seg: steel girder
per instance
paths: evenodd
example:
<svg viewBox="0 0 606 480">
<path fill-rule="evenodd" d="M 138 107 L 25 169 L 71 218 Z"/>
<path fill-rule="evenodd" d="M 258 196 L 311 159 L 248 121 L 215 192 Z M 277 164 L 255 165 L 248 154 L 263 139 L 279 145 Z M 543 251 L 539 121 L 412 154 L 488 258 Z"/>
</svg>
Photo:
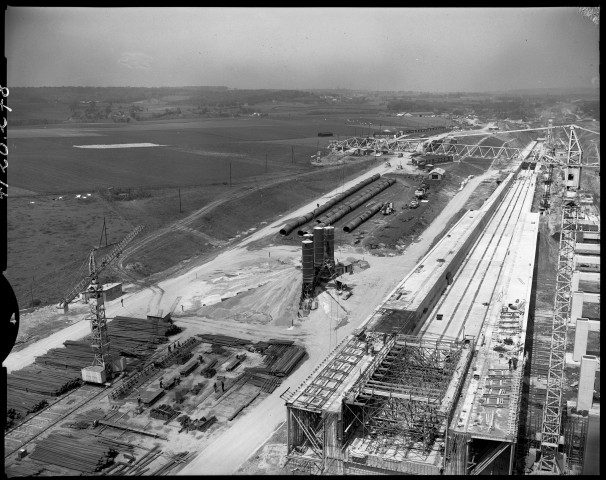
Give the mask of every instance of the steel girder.
<svg viewBox="0 0 606 480">
<path fill-rule="evenodd" d="M 501 147 L 474 145 L 450 144 L 445 144 L 443 143 L 431 149 L 431 153 L 443 155 L 451 155 L 458 158 L 471 157 L 492 159 L 501 157 L 508 160 L 518 159 L 522 150 L 519 148 L 501 146 Z"/>
</svg>

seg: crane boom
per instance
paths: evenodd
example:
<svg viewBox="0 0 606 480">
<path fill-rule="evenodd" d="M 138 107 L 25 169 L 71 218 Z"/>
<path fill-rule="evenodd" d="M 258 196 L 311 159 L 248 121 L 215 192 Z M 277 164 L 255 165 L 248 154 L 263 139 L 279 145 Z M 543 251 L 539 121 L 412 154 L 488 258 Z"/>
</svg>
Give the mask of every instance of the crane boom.
<svg viewBox="0 0 606 480">
<path fill-rule="evenodd" d="M 107 255 L 102 259 L 101 263 L 97 266 L 94 260 L 94 248 L 91 252 L 89 259 L 89 275 L 81 280 L 73 289 L 62 298 L 57 308 L 67 308 L 68 304 L 81 292 L 90 284 L 93 278 L 106 268 L 109 263 L 121 254 L 127 244 L 131 242 L 136 235 L 141 232 L 143 226 L 139 225 L 132 231 Z"/>
</svg>

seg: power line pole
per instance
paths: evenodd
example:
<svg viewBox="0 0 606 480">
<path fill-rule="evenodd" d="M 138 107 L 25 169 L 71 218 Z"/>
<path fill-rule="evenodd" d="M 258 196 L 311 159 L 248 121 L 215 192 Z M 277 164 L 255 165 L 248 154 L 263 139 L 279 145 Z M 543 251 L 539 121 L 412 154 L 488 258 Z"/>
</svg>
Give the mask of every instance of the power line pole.
<svg viewBox="0 0 606 480">
<path fill-rule="evenodd" d="M 178 190 L 179 196 L 179 209 L 180 213 L 182 212 L 181 203 L 181 199 L 180 188 L 180 186 Z"/>
<path fill-rule="evenodd" d="M 268 156 L 266 152 L 265 159 L 265 173 L 267 174 L 268 167 L 267 162 Z"/>
<path fill-rule="evenodd" d="M 99 245 L 99 249 L 101 246 L 102 242 L 106 225 L 106 220 L 104 216 L 104 221 L 101 234 Z"/>
<path fill-rule="evenodd" d="M 230 161 L 229 168 L 229 185 L 231 189 L 232 183 L 232 165 Z"/>
<path fill-rule="evenodd" d="M 294 163 L 294 146 L 291 146 L 291 163 Z"/>
</svg>

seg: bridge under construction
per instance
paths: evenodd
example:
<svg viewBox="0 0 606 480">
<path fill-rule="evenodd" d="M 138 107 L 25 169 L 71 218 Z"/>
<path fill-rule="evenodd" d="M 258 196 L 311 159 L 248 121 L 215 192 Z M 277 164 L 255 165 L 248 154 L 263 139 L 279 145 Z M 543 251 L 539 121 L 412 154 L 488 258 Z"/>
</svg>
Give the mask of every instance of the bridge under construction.
<svg viewBox="0 0 606 480">
<path fill-rule="evenodd" d="M 513 170 L 478 210 L 469 210 L 418 263 L 352 335 L 346 338 L 297 389 L 283 393 L 287 411 L 289 462 L 310 473 L 359 474 L 448 474 L 513 473 L 520 432 L 519 420 L 523 373 L 528 357 L 525 346 L 540 214 L 530 212 L 537 183 L 536 159 L 540 154 L 541 142 L 532 141 L 526 148 L 518 150 Z"/>
</svg>

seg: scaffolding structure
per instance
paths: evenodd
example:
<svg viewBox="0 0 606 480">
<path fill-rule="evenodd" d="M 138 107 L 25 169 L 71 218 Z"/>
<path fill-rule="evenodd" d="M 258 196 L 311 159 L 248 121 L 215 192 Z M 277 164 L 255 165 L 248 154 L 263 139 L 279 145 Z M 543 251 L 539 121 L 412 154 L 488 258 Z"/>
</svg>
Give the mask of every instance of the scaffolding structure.
<svg viewBox="0 0 606 480">
<path fill-rule="evenodd" d="M 442 407 L 442 400 L 462 352 L 461 346 L 455 343 L 445 344 L 425 342 L 414 339 L 400 338 L 376 367 L 368 379 L 362 378 L 347 396 L 352 399 L 345 402 L 346 408 L 359 407 L 354 410 L 359 411 L 363 436 L 379 436 L 384 442 L 395 436 L 405 438 L 410 450 L 419 450 L 426 454 L 430 451 L 436 439 L 444 434 L 446 411 Z"/>
<path fill-rule="evenodd" d="M 471 361 L 473 344 L 455 341 L 433 341 L 405 335 L 392 335 L 387 344 L 347 393 L 343 405 L 344 446 L 347 447 L 346 459 L 353 463 L 363 464 L 384 470 L 392 470 L 404 473 L 437 473 L 443 463 L 448 424 L 451 420 L 454 404 L 458 397 Z"/>
<path fill-rule="evenodd" d="M 353 337 L 348 340 L 341 349 L 335 352 L 316 368 L 301 387 L 296 391 L 283 394 L 287 408 L 287 455 L 289 466 L 308 473 L 317 474 L 324 472 L 330 464 L 339 458 L 342 435 L 342 423 L 339 418 L 339 407 L 331 409 L 336 391 L 340 388 L 369 351 L 369 339 Z"/>
</svg>

